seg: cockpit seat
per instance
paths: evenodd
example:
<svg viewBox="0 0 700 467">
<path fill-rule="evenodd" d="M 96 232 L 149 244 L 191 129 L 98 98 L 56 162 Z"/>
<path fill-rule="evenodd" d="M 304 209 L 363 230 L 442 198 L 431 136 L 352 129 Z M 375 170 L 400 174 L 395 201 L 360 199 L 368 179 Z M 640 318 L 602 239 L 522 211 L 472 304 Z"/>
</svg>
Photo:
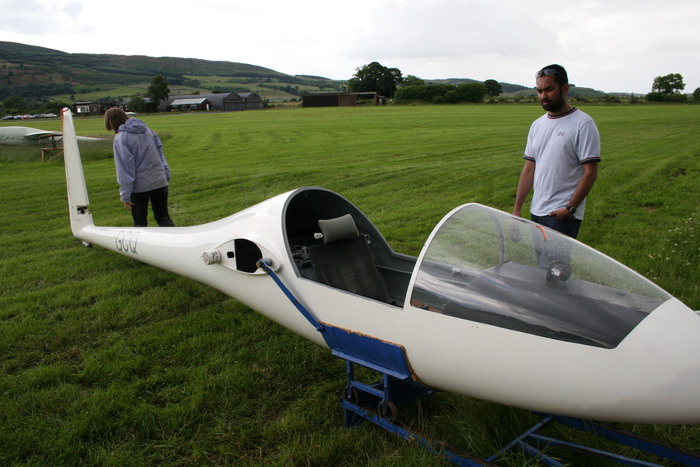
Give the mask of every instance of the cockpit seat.
<svg viewBox="0 0 700 467">
<path fill-rule="evenodd" d="M 343 216 L 331 219 L 320 219 L 318 223 L 324 243 L 308 247 L 311 261 L 320 282 L 332 287 L 377 300 L 387 302 L 387 297 L 377 267 L 373 258 L 366 238 L 360 234 L 351 215 L 347 214 Z"/>
</svg>

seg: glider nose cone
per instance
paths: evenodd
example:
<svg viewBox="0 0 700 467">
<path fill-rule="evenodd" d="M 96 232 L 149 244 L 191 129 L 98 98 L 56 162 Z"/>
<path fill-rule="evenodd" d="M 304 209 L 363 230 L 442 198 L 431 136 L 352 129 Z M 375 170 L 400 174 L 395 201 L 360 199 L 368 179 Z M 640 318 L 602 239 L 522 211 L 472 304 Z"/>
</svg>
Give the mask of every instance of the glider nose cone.
<svg viewBox="0 0 700 467">
<path fill-rule="evenodd" d="M 645 412 L 650 418 L 649 423 L 690 424 L 700 424 L 700 316 L 678 300 L 670 299 L 646 318 L 619 348 L 629 360 L 627 365 L 630 369 L 629 386 L 630 395 L 645 407 Z"/>
</svg>

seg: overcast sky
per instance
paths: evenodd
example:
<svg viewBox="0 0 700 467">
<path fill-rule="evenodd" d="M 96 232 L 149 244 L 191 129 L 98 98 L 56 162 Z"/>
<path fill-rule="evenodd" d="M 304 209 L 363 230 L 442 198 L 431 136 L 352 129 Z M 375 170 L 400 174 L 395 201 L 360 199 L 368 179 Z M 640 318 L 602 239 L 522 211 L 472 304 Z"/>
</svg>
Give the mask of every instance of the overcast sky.
<svg viewBox="0 0 700 467">
<path fill-rule="evenodd" d="M 0 40 L 46 47 L 72 53 L 102 53 L 134 55 L 187 57 L 247 63 L 266 67 L 283 73 L 315 75 L 336 79 L 349 79 L 358 68 L 373 61 L 425 79 L 463 78 L 490 79 L 533 87 L 535 71 L 545 65 L 556 62 L 566 67 L 572 84 L 604 91 L 649 92 L 655 77 L 680 72 L 686 85 L 685 92 L 693 92 L 700 84 L 700 0 L 602 0 L 598 1 L 454 0 L 358 0 L 339 2 L 332 0 L 271 0 L 243 2 L 232 0 L 0 0 Z"/>
</svg>

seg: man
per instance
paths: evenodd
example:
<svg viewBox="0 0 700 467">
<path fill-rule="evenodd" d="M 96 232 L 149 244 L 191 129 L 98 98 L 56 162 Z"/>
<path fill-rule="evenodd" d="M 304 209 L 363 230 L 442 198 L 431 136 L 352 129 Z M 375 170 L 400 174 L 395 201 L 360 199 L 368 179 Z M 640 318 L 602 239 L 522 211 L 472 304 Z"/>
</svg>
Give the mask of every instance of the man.
<svg viewBox="0 0 700 467">
<path fill-rule="evenodd" d="M 568 77 L 564 68 L 559 65 L 548 65 L 536 73 L 536 88 L 541 105 L 548 112 L 533 122 L 528 135 L 524 158 L 525 163 L 519 180 L 513 214 L 520 217 L 523 204 L 530 191 L 534 188 L 530 209 L 532 220 L 572 237 L 577 237 L 584 214 L 586 197 L 590 191 L 597 177 L 597 166 L 600 159 L 600 137 L 595 123 L 590 116 L 568 103 L 567 96 L 569 90 Z"/>
</svg>

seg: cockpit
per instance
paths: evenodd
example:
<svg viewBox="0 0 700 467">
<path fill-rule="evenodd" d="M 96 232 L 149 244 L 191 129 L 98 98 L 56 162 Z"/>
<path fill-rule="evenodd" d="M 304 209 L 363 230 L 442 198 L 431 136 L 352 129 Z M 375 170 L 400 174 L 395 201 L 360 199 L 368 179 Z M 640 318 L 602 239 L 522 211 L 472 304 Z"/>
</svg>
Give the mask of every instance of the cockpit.
<svg viewBox="0 0 700 467">
<path fill-rule="evenodd" d="M 415 267 L 416 257 L 395 253 L 371 221 L 355 206 L 342 196 L 322 188 L 310 187 L 297 190 L 287 202 L 284 211 L 284 232 L 288 251 L 299 277 L 322 283 L 341 290 L 399 307 L 404 305 L 410 279 Z"/>
</svg>

